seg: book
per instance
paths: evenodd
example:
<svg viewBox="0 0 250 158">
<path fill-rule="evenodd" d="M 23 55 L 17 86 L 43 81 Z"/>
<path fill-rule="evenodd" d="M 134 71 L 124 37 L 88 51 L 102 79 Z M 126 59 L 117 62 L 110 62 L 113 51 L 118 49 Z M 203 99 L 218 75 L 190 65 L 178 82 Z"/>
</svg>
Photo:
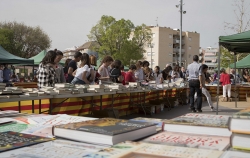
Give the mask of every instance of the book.
<svg viewBox="0 0 250 158">
<path fill-rule="evenodd" d="M 0 125 L 11 123 L 15 122 L 15 120 L 11 118 L 0 118 Z"/>
<path fill-rule="evenodd" d="M 75 86 L 73 84 L 67 83 L 56 83 L 55 86 L 57 88 L 72 88 Z"/>
<path fill-rule="evenodd" d="M 63 125 L 54 126 L 53 131 L 54 135 L 59 137 L 91 143 L 96 143 L 103 144 L 112 145 L 128 140 L 136 140 L 156 133 L 156 128 L 154 123 L 142 122 L 126 120 L 107 118 L 102 118 L 102 119 L 86 121 L 82 122 L 75 123 L 71 123 Z"/>
<path fill-rule="evenodd" d="M 5 117 L 18 115 L 21 114 L 17 111 L 13 110 L 7 110 L 3 111 L 0 111 L 0 117 Z"/>
<path fill-rule="evenodd" d="M 230 118 L 229 123 L 229 130 L 232 130 L 230 131 L 234 133 L 249 134 L 250 136 L 250 126 L 248 126 L 250 123 L 250 119 L 240 118 Z"/>
<path fill-rule="evenodd" d="M 131 152 L 120 157 L 121 158 L 162 158 L 166 157 L 177 158 L 183 157 L 181 158 L 219 158 L 223 153 L 223 151 L 210 150 L 193 148 L 182 147 L 172 146 L 163 145 L 155 144 L 144 144 L 132 152 Z"/>
<path fill-rule="evenodd" d="M 246 119 L 250 119 L 250 108 L 249 108 L 242 110 L 232 115 L 234 116 L 231 117 L 235 118 L 239 118 L 240 119 L 241 118 Z"/>
<path fill-rule="evenodd" d="M 2 153 L 0 153 L 0 157 L 3 158 L 18 157 L 27 158 L 25 157 L 34 158 L 82 158 L 82 157 L 92 153 L 97 152 L 107 147 L 83 143 L 66 140 L 56 139 L 58 140 L 55 140 L 38 144 L 22 148 L 14 150 L 14 153 L 13 151 L 9 151 Z"/>
<path fill-rule="evenodd" d="M 157 128 L 157 131 L 163 131 L 164 129 L 164 124 L 162 119 L 150 118 L 136 117 L 138 118 L 129 119 L 132 121 L 148 122 L 155 123 Z"/>
<path fill-rule="evenodd" d="M 9 123 L 7 124 L 1 125 L 0 128 L 0 132 L 12 131 L 17 132 L 21 132 L 26 130 L 27 129 L 32 127 L 32 125 L 23 124 L 17 123 Z"/>
<path fill-rule="evenodd" d="M 110 148 L 107 148 L 95 153 L 93 153 L 83 156 L 83 158 L 119 158 L 137 149 L 145 143 L 137 142 L 127 141 L 115 145 Z"/>
<path fill-rule="evenodd" d="M 34 136 L 35 135 L 22 134 L 17 132 L 7 131 L 9 132 L 4 132 L 0 133 L 0 152 L 1 152 L 18 148 L 31 145 L 37 144 L 43 142 L 49 141 L 53 140 L 49 138 Z"/>
<path fill-rule="evenodd" d="M 28 115 L 16 117 L 13 117 L 14 120 L 19 123 L 27 124 L 31 124 L 35 125 L 45 121 L 48 120 L 52 119 L 53 118 L 57 116 L 55 115 L 39 114 L 28 114 Z"/>
<path fill-rule="evenodd" d="M 147 143 L 160 144 L 172 146 L 177 146 L 194 148 L 203 149 L 219 150 L 220 151 L 226 150 L 229 146 L 230 142 L 230 138 L 228 137 L 219 136 L 203 135 L 191 134 L 172 132 L 162 132 L 147 138 L 142 141 L 143 142 Z"/>
<path fill-rule="evenodd" d="M 232 132 L 228 130 L 228 128 L 229 116 L 225 115 L 217 115 L 197 114 L 190 114 L 182 115 L 182 116 L 168 120 L 164 120 L 165 125 L 164 126 L 164 130 L 167 131 L 177 132 L 181 132 L 185 131 L 185 133 L 202 134 L 211 135 L 230 136 Z"/>
<path fill-rule="evenodd" d="M 250 151 L 250 135 L 244 134 L 233 133 L 231 139 L 231 144 L 232 148 L 242 150 L 246 150 Z"/>
<path fill-rule="evenodd" d="M 249 158 L 250 157 L 250 153 L 249 152 L 237 151 L 225 151 L 224 154 L 219 158 Z"/>
<path fill-rule="evenodd" d="M 106 87 L 103 85 L 89 85 L 89 88 L 95 88 L 104 89 Z"/>
</svg>

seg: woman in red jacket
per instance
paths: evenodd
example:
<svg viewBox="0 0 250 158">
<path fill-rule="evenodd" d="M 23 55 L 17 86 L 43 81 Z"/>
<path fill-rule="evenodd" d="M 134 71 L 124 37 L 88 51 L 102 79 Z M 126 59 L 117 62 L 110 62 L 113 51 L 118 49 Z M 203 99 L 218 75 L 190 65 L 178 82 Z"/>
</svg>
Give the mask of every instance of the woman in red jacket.
<svg viewBox="0 0 250 158">
<path fill-rule="evenodd" d="M 220 81 L 223 87 L 223 101 L 230 101 L 231 95 L 231 86 L 230 75 L 226 73 L 226 72 L 224 68 L 221 69 Z M 227 96 L 226 98 L 226 94 L 227 92 Z"/>
</svg>

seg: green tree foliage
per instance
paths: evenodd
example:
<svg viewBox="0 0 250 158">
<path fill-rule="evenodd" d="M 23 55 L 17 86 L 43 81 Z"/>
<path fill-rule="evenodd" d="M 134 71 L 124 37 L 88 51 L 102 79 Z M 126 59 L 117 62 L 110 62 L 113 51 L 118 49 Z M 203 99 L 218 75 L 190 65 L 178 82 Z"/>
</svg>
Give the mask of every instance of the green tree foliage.
<svg viewBox="0 0 250 158">
<path fill-rule="evenodd" d="M 25 58 L 29 58 L 37 54 L 43 50 L 47 49 L 51 46 L 51 41 L 48 35 L 39 27 L 32 27 L 28 26 L 23 23 L 19 23 L 14 21 L 15 22 L 1 22 L 0 25 L 0 45 L 2 45 L 6 50 L 15 55 Z"/>
<path fill-rule="evenodd" d="M 107 55 L 109 55 L 116 59 L 120 59 L 125 66 L 129 65 L 132 61 L 142 59 L 144 51 L 145 53 L 144 47 L 147 43 L 151 41 L 152 35 L 151 30 L 144 24 L 135 27 L 133 23 L 129 20 L 122 19 L 118 20 L 111 16 L 107 16 L 103 15 L 98 23 L 94 26 L 92 28 L 88 37 L 90 40 L 95 41 L 99 43 L 100 47 L 96 48 L 96 49 L 100 54 L 101 57 Z"/>
</svg>

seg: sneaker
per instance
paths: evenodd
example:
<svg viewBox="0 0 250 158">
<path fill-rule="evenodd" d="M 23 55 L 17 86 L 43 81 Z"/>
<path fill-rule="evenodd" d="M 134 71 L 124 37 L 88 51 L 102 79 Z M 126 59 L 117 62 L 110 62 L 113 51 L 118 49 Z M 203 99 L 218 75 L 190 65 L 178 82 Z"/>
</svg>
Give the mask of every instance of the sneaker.
<svg viewBox="0 0 250 158">
<path fill-rule="evenodd" d="M 194 109 L 191 111 L 194 113 L 198 112 Z"/>
<path fill-rule="evenodd" d="M 202 113 L 202 110 L 197 110 L 198 113 Z"/>
</svg>

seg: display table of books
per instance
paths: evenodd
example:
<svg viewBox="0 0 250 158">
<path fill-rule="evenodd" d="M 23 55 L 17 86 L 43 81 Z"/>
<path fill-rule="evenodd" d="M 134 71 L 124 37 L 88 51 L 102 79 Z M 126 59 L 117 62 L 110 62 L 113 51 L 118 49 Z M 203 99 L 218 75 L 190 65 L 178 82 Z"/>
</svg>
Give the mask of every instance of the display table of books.
<svg viewBox="0 0 250 158">
<path fill-rule="evenodd" d="M 0 109 L 5 110 L 17 110 L 20 112 L 31 113 L 35 113 L 39 114 L 45 112 L 51 114 L 59 114 L 80 115 L 80 116 L 92 113 L 93 110 L 101 110 L 107 108 L 115 109 L 119 111 L 119 116 L 127 114 L 135 111 L 130 111 L 130 107 L 131 103 L 136 104 L 141 106 L 149 101 L 165 97 L 172 98 L 180 91 L 184 91 L 185 87 L 167 87 L 167 85 L 160 85 L 160 87 L 142 87 L 137 85 L 139 84 L 135 82 L 127 86 L 119 85 L 121 84 L 105 85 L 80 85 L 62 84 L 58 84 L 54 87 L 47 87 L 39 89 L 33 88 L 3 87 L 0 97 Z"/>
<path fill-rule="evenodd" d="M 39 114 L 21 114 L 17 111 L 0 111 L 0 158 L 24 158 L 28 157 L 41 158 L 136 158 L 163 158 L 167 157 L 176 158 L 250 158 L 250 129 L 248 125 L 250 116 L 250 109 L 245 109 L 231 116 L 225 115 L 214 115 L 190 113 L 169 120 L 165 120 L 150 118 L 135 118 L 130 120 L 126 120 L 110 118 L 104 118 L 100 119 L 96 118 L 76 116 L 72 116 L 64 114 L 53 115 Z"/>
</svg>

